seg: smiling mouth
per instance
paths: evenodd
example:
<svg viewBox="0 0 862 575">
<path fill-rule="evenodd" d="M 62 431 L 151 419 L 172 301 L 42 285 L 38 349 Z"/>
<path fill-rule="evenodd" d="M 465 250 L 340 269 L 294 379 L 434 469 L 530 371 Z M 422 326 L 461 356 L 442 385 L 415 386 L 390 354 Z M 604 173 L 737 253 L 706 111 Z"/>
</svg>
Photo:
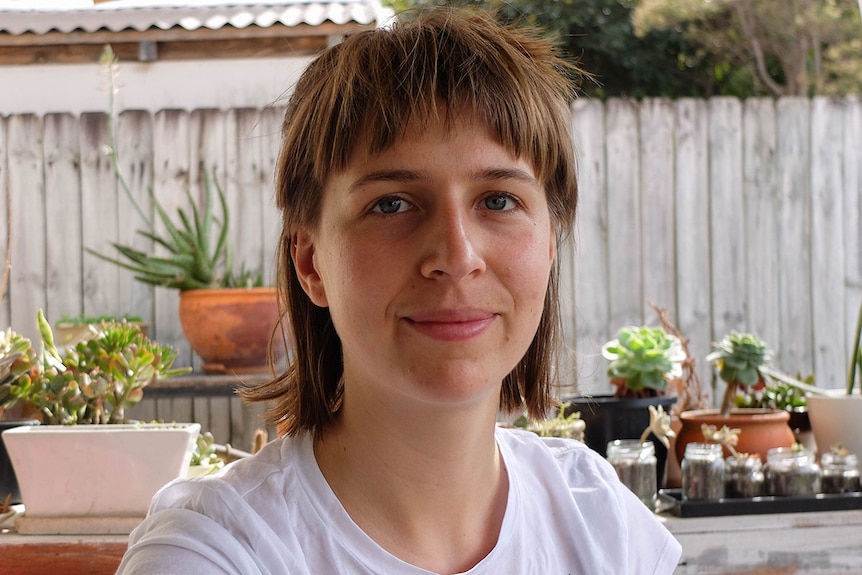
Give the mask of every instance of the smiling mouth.
<svg viewBox="0 0 862 575">
<path fill-rule="evenodd" d="M 488 313 L 460 312 L 445 312 L 406 317 L 404 319 L 411 328 L 423 335 L 439 341 L 465 341 L 477 337 L 486 331 L 496 319 L 496 314 Z"/>
</svg>

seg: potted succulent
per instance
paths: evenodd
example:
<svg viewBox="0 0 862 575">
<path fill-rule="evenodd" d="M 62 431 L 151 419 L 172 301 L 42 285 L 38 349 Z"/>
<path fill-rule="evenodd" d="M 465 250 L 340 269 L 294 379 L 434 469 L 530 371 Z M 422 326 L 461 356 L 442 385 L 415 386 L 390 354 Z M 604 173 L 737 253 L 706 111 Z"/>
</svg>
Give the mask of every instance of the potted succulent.
<svg viewBox="0 0 862 575">
<path fill-rule="evenodd" d="M 794 434 L 788 424 L 789 413 L 783 409 L 763 408 L 734 408 L 736 398 L 753 389 L 764 389 L 766 385 L 766 373 L 777 374 L 766 366 L 771 354 L 766 344 L 757 335 L 750 333 L 739 333 L 734 331 L 726 335 L 718 342 L 713 344 L 713 351 L 706 358 L 718 371 L 718 375 L 726 384 L 720 409 L 689 410 L 680 414 L 682 425 L 677 437 L 675 448 L 677 457 L 682 461 L 687 443 L 701 440 L 703 424 L 721 428 L 725 426 L 742 431 L 737 449 L 745 453 L 756 454 L 765 461 L 768 450 L 774 447 L 790 447 L 795 441 Z"/>
<path fill-rule="evenodd" d="M 809 417 L 817 448 L 821 454 L 830 451 L 835 445 L 840 445 L 850 453 L 862 459 L 862 394 L 856 389 L 857 379 L 862 389 L 862 302 L 861 300 L 849 355 L 849 363 L 847 379 L 845 387 L 839 389 L 827 390 L 823 393 L 809 393 L 807 398 Z"/>
<path fill-rule="evenodd" d="M 662 328 L 641 326 L 643 327 L 624 327 L 618 333 L 617 338 L 605 343 L 602 349 L 602 354 L 609 362 L 607 373 L 611 383 L 616 387 L 614 397 L 654 397 L 664 392 L 668 385 L 668 379 L 682 376 L 682 362 L 686 357 L 679 339 L 675 336 L 667 334 Z"/>
<path fill-rule="evenodd" d="M 522 428 L 544 437 L 559 437 L 575 439 L 584 442 L 584 434 L 585 424 L 580 418 L 580 413 L 575 411 L 568 410 L 569 404 L 564 402 L 556 408 L 554 417 L 539 421 L 531 421 L 524 415 L 520 416 L 512 425 Z"/>
<path fill-rule="evenodd" d="M 185 474 L 200 428 L 200 424 L 147 424 L 126 422 L 125 409 L 141 400 L 144 387 L 154 380 L 187 372 L 188 368 L 171 368 L 178 351 L 145 338 L 137 325 L 126 322 L 101 322 L 95 336 L 62 352 L 56 345 L 50 325 L 40 310 L 36 319 L 41 340 L 38 352 L 22 338 L 16 336 L 11 371 L 0 387 L 0 399 L 4 408 L 26 403 L 43 425 L 5 430 L 1 436 L 11 460 L 19 485 L 26 513 L 15 523 L 20 533 L 77 533 L 126 532 L 142 519 L 156 490 L 172 479 Z"/>
<path fill-rule="evenodd" d="M 191 347 L 203 360 L 203 371 L 214 373 L 244 373 L 265 372 L 268 367 L 268 348 L 272 335 L 281 333 L 276 329 L 279 317 L 275 287 L 263 287 L 262 275 L 240 268 L 240 272 L 233 272 L 232 251 L 228 241 L 229 211 L 222 189 L 207 176 L 205 180 L 203 205 L 199 210 L 187 190 L 192 212 L 177 208 L 178 223 L 174 223 L 167 212 L 153 196 L 153 204 L 165 232 L 158 234 L 152 222 L 138 233 L 160 247 L 165 254 L 147 253 L 130 246 L 112 243 L 119 257 L 111 257 L 91 249 L 87 251 L 102 259 L 134 272 L 136 279 L 148 284 L 180 290 L 179 317 L 183 332 Z M 283 345 L 276 339 L 271 347 L 276 361 L 283 356 Z M 215 214 L 212 187 L 217 189 L 217 198 L 220 214 Z"/>
<path fill-rule="evenodd" d="M 580 412 L 585 424 L 585 443 L 603 456 L 607 456 L 607 445 L 614 440 L 625 439 L 638 439 L 650 423 L 650 407 L 660 407 L 668 413 L 678 397 L 667 392 L 672 389 L 668 383 L 678 378 L 684 373 L 682 365 L 686 357 L 681 340 L 660 327 L 638 326 L 628 326 L 620 329 L 615 338 L 605 343 L 601 353 L 609 362 L 606 374 L 615 389 L 613 394 L 565 398 L 570 410 Z M 658 484 L 662 483 L 667 452 L 662 442 L 656 442 Z"/>
<path fill-rule="evenodd" d="M 150 189 L 150 195 L 157 219 L 149 218 L 138 204 L 121 172 L 116 141 L 113 95 L 117 88 L 115 80 L 118 62 L 111 48 L 107 45 L 100 60 L 109 81 L 109 151 L 118 182 L 146 226 L 137 233 L 152 243 L 154 250 L 148 253 L 127 245 L 112 243 L 118 257 L 111 257 L 90 248 L 87 252 L 135 273 L 136 279 L 145 283 L 179 290 L 179 320 L 184 334 L 192 348 L 202 359 L 204 371 L 212 373 L 248 373 L 268 371 L 271 339 L 272 360 L 278 362 L 285 353 L 279 317 L 275 287 L 264 287 L 262 274 L 246 270 L 244 265 L 235 270 L 229 236 L 230 213 L 222 188 L 208 174 L 204 173 L 202 206 L 198 206 L 187 188 L 186 195 L 191 211 L 177 208 L 175 222 Z M 156 222 L 165 232 L 157 231 Z"/>
</svg>

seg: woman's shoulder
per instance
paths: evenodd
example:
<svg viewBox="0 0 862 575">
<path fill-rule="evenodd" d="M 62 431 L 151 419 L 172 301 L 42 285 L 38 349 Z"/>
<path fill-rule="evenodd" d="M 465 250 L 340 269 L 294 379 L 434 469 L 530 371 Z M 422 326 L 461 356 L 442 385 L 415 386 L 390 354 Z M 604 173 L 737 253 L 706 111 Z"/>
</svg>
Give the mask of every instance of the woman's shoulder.
<svg viewBox="0 0 862 575">
<path fill-rule="evenodd" d="M 570 489 L 585 485 L 593 486 L 613 484 L 618 482 L 616 473 L 611 465 L 598 453 L 580 441 L 573 439 L 553 437 L 542 437 L 526 430 L 505 428 L 500 428 L 497 432 L 497 439 L 505 459 L 511 459 L 506 465 L 513 471 L 521 469 L 532 475 L 542 469 L 546 473 L 550 470 L 558 471 Z"/>
<path fill-rule="evenodd" d="M 311 450 L 310 439 L 303 437 L 292 438 L 284 437 L 270 441 L 257 453 L 230 463 L 215 473 L 208 476 L 177 479 L 167 485 L 155 496 L 151 512 L 160 508 L 181 507 L 188 508 L 209 503 L 220 504 L 227 500 L 239 500 L 252 501 L 259 498 L 266 499 L 269 492 L 283 492 L 293 483 L 299 481 L 302 470 L 303 461 Z"/>
<path fill-rule="evenodd" d="M 496 433 L 498 443 L 520 457 L 551 457 L 560 464 L 567 464 L 571 462 L 580 463 L 586 461 L 605 461 L 602 457 L 579 440 L 557 437 L 540 436 L 534 433 L 520 428 L 498 427 Z"/>
</svg>

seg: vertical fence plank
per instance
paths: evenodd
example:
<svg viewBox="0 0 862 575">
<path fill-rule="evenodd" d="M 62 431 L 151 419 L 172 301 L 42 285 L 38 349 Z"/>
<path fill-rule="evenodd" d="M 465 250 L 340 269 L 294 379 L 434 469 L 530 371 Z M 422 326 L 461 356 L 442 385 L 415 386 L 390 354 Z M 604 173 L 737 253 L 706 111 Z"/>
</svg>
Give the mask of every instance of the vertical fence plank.
<svg viewBox="0 0 862 575">
<path fill-rule="evenodd" d="M 256 110 L 233 110 L 228 113 L 226 120 L 226 138 L 227 142 L 226 159 L 229 177 L 226 183 L 231 195 L 241 199 L 232 215 L 232 236 L 235 249 L 235 266 L 242 266 L 249 271 L 262 271 L 264 252 L 264 242 L 263 229 L 261 225 L 266 195 L 265 182 L 261 177 L 262 148 L 260 139 L 256 137 L 254 130 L 260 116 Z"/>
<path fill-rule="evenodd" d="M 782 368 L 794 372 L 798 371 L 804 376 L 813 373 L 811 298 L 810 284 L 811 259 L 810 174 L 810 103 L 808 99 L 798 98 L 783 98 L 777 102 L 777 180 L 780 195 L 779 236 L 779 319 L 780 323 Z"/>
<path fill-rule="evenodd" d="M 711 369 L 703 359 L 709 350 L 712 338 L 710 304 L 709 182 L 707 105 L 703 100 L 685 99 L 677 102 L 675 108 L 675 199 L 676 257 L 677 264 L 676 277 L 678 302 L 676 324 L 682 334 L 689 342 L 689 350 L 695 358 L 695 368 L 706 394 L 711 380 Z"/>
<path fill-rule="evenodd" d="M 209 430 L 213 435 L 216 442 L 221 444 L 232 443 L 231 436 L 231 397 L 213 397 L 209 399 L 210 423 Z"/>
<path fill-rule="evenodd" d="M 640 109 L 640 156 L 641 170 L 640 174 L 642 237 L 643 300 L 673 312 L 676 308 L 675 256 L 674 159 L 673 153 L 674 141 L 674 112 L 671 102 L 663 99 L 655 99 L 642 102 Z M 645 311 L 643 321 L 650 325 L 658 325 L 658 321 L 651 309 Z"/>
<path fill-rule="evenodd" d="M 742 142 L 741 105 L 738 100 L 729 98 L 715 98 L 708 102 L 709 118 L 710 215 L 711 269 L 713 336 L 716 340 L 732 330 L 742 331 L 747 330 L 745 308 L 745 250 L 744 207 L 742 191 Z M 723 382 L 714 379 L 713 386 L 716 397 L 720 397 L 724 390 Z"/>
<path fill-rule="evenodd" d="M 80 119 L 80 132 L 78 138 L 80 148 L 81 216 L 84 223 L 82 230 L 83 246 L 110 257 L 119 255 L 110 244 L 119 240 L 119 230 L 124 227 L 118 213 L 117 187 L 111 160 L 106 147 L 109 143 L 109 117 L 102 113 L 84 113 Z M 87 316 L 114 315 L 130 312 L 121 305 L 120 276 L 132 273 L 121 270 L 118 266 L 100 259 L 86 252 L 83 256 L 84 265 L 83 278 L 83 311 Z"/>
<path fill-rule="evenodd" d="M 610 326 L 612 334 L 623 326 L 640 324 L 643 318 L 641 241 L 640 194 L 640 164 L 638 154 L 639 139 L 636 102 L 626 100 L 610 100 L 606 106 L 607 144 L 607 166 L 608 236 Z"/>
<path fill-rule="evenodd" d="M 64 316 L 75 316 L 82 312 L 82 220 L 80 180 L 79 175 L 78 120 L 70 114 L 47 114 L 43 120 L 45 210 L 46 230 L 45 252 L 46 256 L 47 304 L 45 312 L 49 322 L 55 322 Z"/>
<path fill-rule="evenodd" d="M 201 424 L 201 433 L 210 432 L 211 428 L 210 397 L 195 396 L 192 400 L 193 404 L 192 405 L 194 421 Z"/>
<path fill-rule="evenodd" d="M 216 203 L 217 185 L 225 193 L 227 206 L 231 220 L 229 223 L 231 248 L 234 254 L 237 243 L 235 216 L 240 210 L 243 199 L 239 194 L 231 193 L 229 182 L 235 174 L 229 174 L 226 155 L 226 113 L 219 110 L 206 109 L 192 111 L 189 118 L 190 145 L 189 150 L 189 176 L 186 185 L 190 187 L 193 196 L 198 205 L 202 205 L 205 192 L 205 175 L 212 179 L 212 200 Z M 202 368 L 202 359 L 193 352 L 193 366 L 197 369 Z M 238 264 L 238 260 L 234 259 L 232 266 Z M 220 212 L 214 212 L 220 216 Z"/>
<path fill-rule="evenodd" d="M 844 217 L 842 169 L 843 121 L 842 105 L 837 100 L 820 97 L 813 99 L 811 119 L 812 130 L 811 134 L 812 244 L 812 265 L 811 272 L 814 349 L 814 368 L 817 378 L 827 387 L 841 387 L 844 371 L 841 367 L 844 362 L 845 337 L 844 274 Z"/>
<path fill-rule="evenodd" d="M 856 97 L 844 99 L 844 161 L 843 188 L 844 208 L 845 284 L 846 288 L 845 305 L 845 345 L 842 351 L 844 374 L 849 371 L 855 324 L 862 301 L 862 98 Z M 837 381 L 832 387 L 841 387 Z"/>
<path fill-rule="evenodd" d="M 578 388 L 576 350 L 569 342 L 575 342 L 576 316 L 575 300 L 573 296 L 575 289 L 575 263 L 576 255 L 573 237 L 569 236 L 562 241 L 557 247 L 557 259 L 559 266 L 558 292 L 560 296 L 560 314 L 562 329 L 562 339 L 565 343 L 563 347 L 557 368 L 557 382 L 559 386 L 559 394 L 563 396 L 577 394 Z"/>
<path fill-rule="evenodd" d="M 576 352 L 577 386 L 582 393 L 607 393 L 610 389 L 599 349 L 610 336 L 609 272 L 608 249 L 608 207 L 606 191 L 606 170 L 605 109 L 600 101 L 581 99 L 574 102 L 573 130 L 578 157 L 579 185 L 578 211 L 573 237 L 574 255 L 573 276 L 570 280 L 571 291 L 561 296 L 574 302 L 574 332 L 565 332 L 570 350 Z"/>
<path fill-rule="evenodd" d="M 261 226 L 264 240 L 263 272 L 265 281 L 275 283 L 276 273 L 276 251 L 281 231 L 281 214 L 277 208 L 275 190 L 275 174 L 278 156 L 281 143 L 281 124 L 284 113 L 284 109 L 280 107 L 267 107 L 261 111 L 260 121 L 255 130 L 255 134 L 261 141 L 261 154 L 260 178 L 264 186 L 264 201 Z"/>
<path fill-rule="evenodd" d="M 265 284 L 272 285 L 276 284 L 278 248 L 281 235 L 282 222 L 281 213 L 277 206 L 275 185 L 278 156 L 281 144 L 281 125 L 285 109 L 278 107 L 268 107 L 261 110 L 259 121 L 254 130 L 254 137 L 260 140 L 260 153 L 261 153 L 259 178 L 262 184 L 262 199 L 261 230 L 263 241 L 262 271 Z M 289 358 L 292 351 L 291 341 L 293 337 L 288 318 L 284 313 L 281 325 L 282 333 L 287 346 L 285 357 Z"/>
<path fill-rule="evenodd" d="M 179 207 L 189 208 L 186 198 L 188 187 L 190 137 L 189 132 L 189 116 L 187 112 L 179 110 L 164 110 L 156 113 L 153 129 L 154 140 L 153 167 L 153 195 L 168 214 L 174 217 Z M 174 345 L 180 352 L 176 361 L 176 365 L 192 365 L 192 352 L 183 334 L 177 314 L 179 298 L 178 290 L 162 288 L 157 288 L 154 293 L 154 319 L 155 337 L 160 343 Z M 164 233 L 164 226 L 156 222 L 157 233 Z"/>
<path fill-rule="evenodd" d="M 759 335 L 775 352 L 780 352 L 780 328 L 779 321 L 778 216 L 780 208 L 777 187 L 775 183 L 776 123 L 774 103 L 772 99 L 750 99 L 745 101 L 743 113 L 743 173 L 744 231 L 745 243 L 744 248 L 748 329 Z M 780 367 L 780 354 L 775 359 L 775 364 Z"/>
<path fill-rule="evenodd" d="M 47 230 L 42 145 L 42 119 L 34 115 L 27 114 L 10 117 L 8 123 L 8 171 L 12 200 L 11 220 L 13 225 L 12 250 L 12 264 L 8 294 L 11 306 L 10 320 L 17 332 L 34 341 L 38 339 L 35 319 L 37 309 L 47 309 L 46 244 Z"/>
<path fill-rule="evenodd" d="M 11 238 L 14 227 L 11 218 L 11 204 L 12 192 L 9 180 L 8 157 L 8 119 L 0 115 L 0 327 L 11 325 L 10 313 L 9 278 L 6 268 L 7 257 L 11 256 Z"/>
<path fill-rule="evenodd" d="M 153 157 L 155 144 L 153 140 L 153 118 L 151 114 L 141 111 L 124 111 L 116 120 L 116 143 L 119 170 L 124 184 L 117 189 L 117 200 L 118 220 L 121 224 L 118 230 L 118 241 L 143 251 L 152 249 L 152 243 L 138 232 L 150 229 L 155 219 L 150 193 L 153 187 Z M 154 320 L 154 293 L 156 288 L 135 279 L 133 274 L 124 270 L 118 275 L 121 311 L 138 316 L 151 324 Z"/>
</svg>

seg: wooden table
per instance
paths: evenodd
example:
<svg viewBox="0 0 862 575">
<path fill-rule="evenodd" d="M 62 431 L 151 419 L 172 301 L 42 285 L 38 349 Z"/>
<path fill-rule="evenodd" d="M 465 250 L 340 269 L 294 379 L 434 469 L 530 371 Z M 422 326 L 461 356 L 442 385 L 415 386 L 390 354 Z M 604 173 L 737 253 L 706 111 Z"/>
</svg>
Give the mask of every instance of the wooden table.
<svg viewBox="0 0 862 575">
<path fill-rule="evenodd" d="M 862 575 L 862 510 L 683 518 L 661 515 L 661 519 L 683 546 L 683 556 L 675 575 L 699 574 L 724 575 L 767 575 L 813 573 L 820 575 L 857 573 Z"/>
<path fill-rule="evenodd" d="M 127 547 L 128 535 L 72 536 L 50 535 L 22 535 L 6 532 L 0 534 L 0 575 L 43 575 L 52 574 L 75 575 L 114 575 Z"/>
<path fill-rule="evenodd" d="M 683 554 L 675 575 L 786 575 L 807 573 L 820 575 L 862 573 L 862 510 L 690 518 L 659 515 L 661 519 L 683 546 Z M 0 575 L 41 575 L 59 573 L 66 575 L 113 575 L 127 547 L 127 535 L 71 536 L 41 535 L 19 535 L 12 532 L 0 533 Z"/>
</svg>

